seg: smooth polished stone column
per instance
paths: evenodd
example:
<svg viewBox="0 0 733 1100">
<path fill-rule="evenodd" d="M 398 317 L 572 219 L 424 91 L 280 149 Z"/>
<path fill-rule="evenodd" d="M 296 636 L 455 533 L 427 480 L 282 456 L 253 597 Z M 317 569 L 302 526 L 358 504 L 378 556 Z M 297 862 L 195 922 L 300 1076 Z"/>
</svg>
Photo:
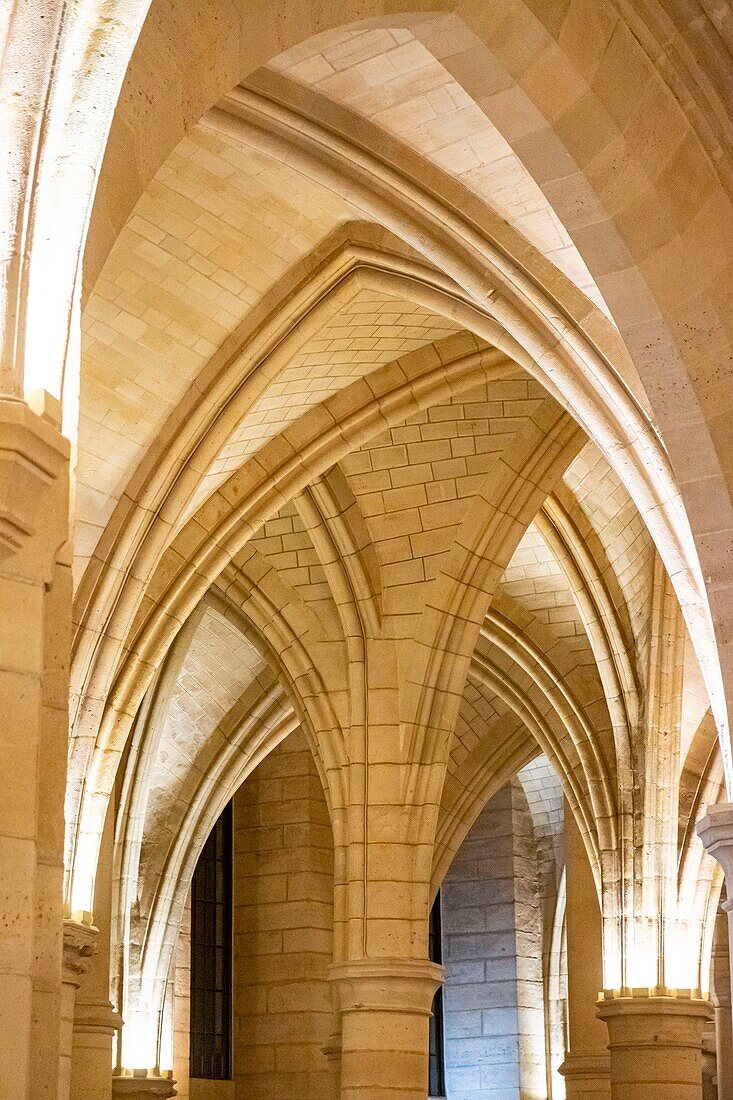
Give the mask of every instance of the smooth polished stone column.
<svg viewBox="0 0 733 1100">
<path fill-rule="evenodd" d="M 611 1062 L 611 1100 L 702 1100 L 702 1041 L 704 1025 L 712 1018 L 712 1007 L 708 1001 L 675 993 L 668 995 L 648 995 L 645 990 L 643 995 L 622 996 L 606 992 L 598 1007 L 598 1015 L 608 1025 Z"/>
<path fill-rule="evenodd" d="M 603 986 L 601 917 L 594 880 L 583 841 L 571 809 L 566 802 L 565 807 L 567 964 L 568 1000 L 568 1028 L 569 1050 L 560 1070 L 565 1079 L 567 1100 L 610 1100 L 610 1057 L 608 1051 L 608 1033 L 596 1010 L 598 996 Z"/>
<path fill-rule="evenodd" d="M 342 1017 L 341 1063 L 341 1100 L 425 1100 L 428 1088 L 428 1058 L 429 1022 L 433 997 L 443 978 L 443 968 L 426 960 L 384 959 L 362 959 L 334 965 L 329 976 L 336 986 Z"/>
</svg>

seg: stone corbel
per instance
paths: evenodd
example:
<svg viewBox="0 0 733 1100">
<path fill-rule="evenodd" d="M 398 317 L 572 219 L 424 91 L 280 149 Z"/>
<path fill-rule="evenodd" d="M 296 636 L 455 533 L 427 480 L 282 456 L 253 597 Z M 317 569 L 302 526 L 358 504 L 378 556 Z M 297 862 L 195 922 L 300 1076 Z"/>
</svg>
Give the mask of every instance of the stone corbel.
<svg viewBox="0 0 733 1100">
<path fill-rule="evenodd" d="M 13 558 L 12 573 L 47 580 L 57 552 L 66 540 L 68 524 L 68 486 L 69 444 L 49 417 L 36 414 L 24 401 L 0 398 L 0 568 L 4 567 L 8 559 Z"/>
<path fill-rule="evenodd" d="M 733 896 L 733 804 L 726 803 L 707 807 L 707 815 L 697 823 L 696 831 L 708 853 L 715 858 L 724 871 L 729 897 Z M 723 907 L 726 912 L 730 912 L 733 906 L 727 901 Z"/>
<path fill-rule="evenodd" d="M 64 920 L 63 935 L 63 982 L 78 988 L 87 969 L 92 956 L 97 953 L 99 932 L 97 928 L 90 924 L 85 924 L 68 918 Z"/>
</svg>

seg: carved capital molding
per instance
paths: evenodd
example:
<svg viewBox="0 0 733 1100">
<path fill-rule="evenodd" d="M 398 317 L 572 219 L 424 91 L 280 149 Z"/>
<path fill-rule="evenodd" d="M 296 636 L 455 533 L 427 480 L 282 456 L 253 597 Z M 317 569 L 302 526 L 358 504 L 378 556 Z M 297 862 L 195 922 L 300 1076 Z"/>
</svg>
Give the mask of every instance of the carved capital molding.
<svg viewBox="0 0 733 1100">
<path fill-rule="evenodd" d="M 0 569 L 9 568 L 15 574 L 46 579 L 58 551 L 68 537 L 68 495 L 69 443 L 52 423 L 37 414 L 23 401 L 0 398 Z"/>
<path fill-rule="evenodd" d="M 335 964 L 329 968 L 329 979 L 335 984 L 342 1012 L 378 1011 L 407 1013 L 413 1015 L 430 1015 L 434 994 L 444 981 L 444 967 L 426 960 L 391 958 L 364 958 Z"/>
<path fill-rule="evenodd" d="M 678 990 L 663 994 L 648 995 L 647 991 L 638 990 L 629 995 L 621 995 L 608 991 L 603 994 L 597 1005 L 597 1015 L 609 1025 L 610 1049 L 643 1049 L 663 1046 L 702 1049 L 703 1028 L 713 1017 L 713 1008 L 709 1001 L 689 991 Z"/>
<path fill-rule="evenodd" d="M 569 1052 L 557 1071 L 567 1080 L 590 1082 L 597 1082 L 608 1087 L 608 1095 L 610 1099 L 610 1054 L 576 1054 Z"/>
<path fill-rule="evenodd" d="M 724 871 L 729 895 L 733 895 L 733 804 L 725 803 L 708 807 L 706 816 L 697 823 L 696 831 L 708 853 L 715 858 Z M 722 904 L 723 911 L 730 912 L 733 906 L 729 901 Z"/>
<path fill-rule="evenodd" d="M 119 1030 L 122 1023 L 122 1017 L 108 1000 L 96 1000 L 88 1001 L 77 998 L 74 1007 L 74 1032 L 80 1034 L 100 1033 L 110 1035 Z"/>
<path fill-rule="evenodd" d="M 68 984 L 79 986 L 89 964 L 90 959 L 97 952 L 99 932 L 95 926 L 65 918 L 63 930 L 63 981 Z"/>
</svg>

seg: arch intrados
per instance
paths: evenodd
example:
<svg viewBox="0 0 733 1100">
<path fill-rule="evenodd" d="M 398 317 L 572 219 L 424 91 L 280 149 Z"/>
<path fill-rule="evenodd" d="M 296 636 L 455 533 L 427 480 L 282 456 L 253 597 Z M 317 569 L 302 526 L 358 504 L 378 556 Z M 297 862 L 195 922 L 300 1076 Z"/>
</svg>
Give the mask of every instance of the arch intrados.
<svg viewBox="0 0 733 1100">
<path fill-rule="evenodd" d="M 513 701 L 529 706 L 517 672 L 523 674 L 541 694 L 565 731 L 581 765 L 590 801 L 590 811 L 584 825 L 598 833 L 600 849 L 616 848 L 616 829 L 617 799 L 613 781 L 596 731 L 587 717 L 582 703 L 564 682 L 527 634 L 501 615 L 491 610 L 480 633 L 485 646 L 473 656 L 470 674 L 482 677 L 489 676 L 498 693 L 510 707 Z M 561 778 L 575 805 L 582 805 L 574 785 L 574 769 L 559 742 L 550 745 L 550 753 L 542 746 Z M 604 823 L 610 823 L 610 842 L 604 843 Z M 502 665 L 491 659 L 491 653 L 493 649 L 502 654 Z M 505 666 L 507 662 L 513 671 L 508 681 Z"/>
<path fill-rule="evenodd" d="M 131 554 L 144 557 L 134 573 L 139 574 L 165 543 L 206 471 L 236 425 L 287 361 L 301 349 L 338 306 L 338 297 L 353 285 L 404 298 L 467 327 L 493 346 L 503 345 L 506 354 L 520 362 L 522 349 L 503 335 L 499 325 L 486 318 L 452 281 L 418 260 L 343 237 L 338 233 L 333 251 L 311 272 L 312 256 L 306 259 L 306 274 L 295 288 L 290 277 L 282 280 L 262 305 L 253 310 L 203 369 L 192 392 L 194 404 L 187 400 L 174 409 L 130 479 L 98 545 L 76 595 L 77 649 L 85 621 L 98 616 L 108 594 L 109 578 L 129 567 Z M 278 289 L 290 300 L 283 316 Z M 242 378 L 241 361 L 251 360 L 252 366 Z M 399 361 L 420 360 L 420 350 Z M 354 228 L 359 237 L 367 236 L 358 226 Z M 145 554 L 141 554 L 140 540 L 145 539 Z"/>
<path fill-rule="evenodd" d="M 196 628 L 189 629 L 190 620 L 196 616 L 200 620 L 206 607 L 214 609 L 228 622 L 233 621 L 223 601 L 210 592 L 200 603 L 176 639 L 169 653 L 176 651 L 176 668 L 168 670 L 168 660 L 162 666 L 167 673 L 168 684 L 163 684 L 163 698 L 159 701 L 156 696 L 156 712 L 150 721 L 143 720 L 139 738 L 128 756 L 123 781 L 123 796 L 117 811 L 118 821 L 122 821 L 128 804 L 139 808 L 133 818 L 134 831 L 117 829 L 115 840 L 115 860 L 127 865 L 126 885 L 138 881 L 141 850 L 150 822 L 148 801 L 151 773 L 161 747 L 166 741 L 166 724 L 172 691 L 186 657 L 196 638 Z M 244 686 L 237 701 L 216 727 L 219 732 L 229 731 L 242 705 L 249 705 L 254 713 L 260 706 L 258 699 L 276 691 L 275 685 L 282 684 L 269 653 L 256 631 L 238 621 L 233 624 L 252 647 L 267 662 L 268 684 L 259 675 Z M 189 768 L 184 776 L 172 772 L 178 785 L 192 772 L 199 771 L 206 776 L 216 766 L 208 761 L 205 747 L 201 744 L 196 755 L 188 759 Z M 133 851 L 134 863 L 129 863 L 129 848 Z M 205 746 L 211 743 L 213 729 L 206 739 Z M 133 898 L 142 901 L 143 894 L 133 893 Z M 135 757 L 147 763 L 140 769 Z M 166 813 L 166 826 L 170 827 L 170 819 Z M 183 646 L 177 644 L 185 633 Z M 169 791 L 175 785 L 171 783 L 165 785 Z"/>
<path fill-rule="evenodd" d="M 699 611 L 698 606 L 695 605 L 695 600 L 699 601 L 700 593 L 700 587 L 694 585 L 694 579 L 699 579 L 693 564 L 693 568 L 688 571 L 688 575 L 686 577 L 684 568 L 681 572 L 675 568 L 677 564 L 684 556 L 684 551 L 680 554 L 682 548 L 677 545 L 674 545 L 676 537 L 674 531 L 675 523 L 673 522 L 666 525 L 667 532 L 662 531 L 662 535 L 672 530 L 672 539 L 670 544 L 666 548 L 667 552 L 666 556 L 668 564 L 672 566 L 671 571 L 677 582 L 678 586 L 682 584 L 683 588 L 686 581 L 693 581 L 692 588 L 697 590 L 693 592 L 692 603 L 692 609 L 690 612 L 690 604 L 686 604 L 686 609 L 693 618 Z M 646 516 L 647 521 L 653 520 L 657 528 L 655 533 L 658 539 L 659 533 L 659 520 L 663 513 L 671 496 L 676 495 L 673 488 L 672 492 L 667 496 L 667 500 L 662 502 L 661 507 L 653 506 Z M 707 618 L 705 614 L 702 614 L 701 618 L 704 634 L 707 624 Z M 636 465 L 645 473 L 646 467 L 645 462 L 643 461 Z M 516 347 L 513 349 L 516 357 L 522 362 L 523 356 L 516 356 Z M 546 374 L 543 378 L 544 385 L 549 383 Z M 522 364 L 531 369 L 532 365 L 531 362 Z M 693 631 L 693 635 L 697 638 L 699 633 L 698 631 Z M 652 441 L 656 446 L 656 440 Z M 645 454 L 642 458 L 648 458 Z M 662 459 L 662 465 L 664 465 L 664 459 Z M 695 573 L 695 578 L 691 576 Z M 664 526 L 664 520 L 661 525 Z"/>
<path fill-rule="evenodd" d="M 422 23 L 442 20 L 457 7 L 458 0 L 410 0 L 406 5 L 390 0 L 324 0 L 294 7 L 288 0 L 274 0 L 257 11 L 256 28 L 247 26 L 251 10 L 244 0 L 188 0 L 186 15 L 193 27 L 207 27 L 206 42 L 194 33 L 182 35 L 170 0 L 134 0 L 140 34 L 129 42 L 125 75 L 104 147 L 84 255 L 85 283 L 90 290 L 119 232 L 151 178 L 175 147 L 221 97 L 278 55 L 330 29 L 384 27 L 405 28 L 418 35 Z M 144 88 L 151 74 L 155 74 L 155 88 Z M 152 103 L 154 108 L 143 114 L 140 103 Z M 184 80 L 189 94 L 179 95 Z M 129 4 L 130 0 L 114 0 L 116 5 Z"/>
<path fill-rule="evenodd" d="M 452 207 L 380 158 L 377 162 L 367 149 L 339 131 L 249 88 L 240 88 L 226 100 L 228 115 L 219 108 L 208 117 L 236 135 L 237 125 L 246 124 L 248 141 L 258 140 L 308 175 L 324 178 L 341 173 L 348 179 L 354 201 L 392 232 L 401 236 L 464 289 L 524 350 L 519 360 L 578 421 L 622 479 L 653 537 L 678 594 L 712 702 L 727 764 L 730 755 L 726 707 L 709 603 L 692 534 L 666 451 L 645 414 L 602 350 L 596 334 L 602 322 L 591 324 L 592 337 L 583 329 L 586 321 L 575 323 L 554 297 L 549 299 L 525 264 L 517 266 L 506 252 L 497 250 L 472 219 L 470 223 Z M 380 132 L 380 147 L 390 143 Z"/>
<path fill-rule="evenodd" d="M 143 978 L 166 978 L 169 964 L 161 965 L 160 953 L 167 944 L 164 930 L 172 930 L 167 946 L 172 950 L 186 896 L 197 860 L 212 826 L 228 802 L 256 767 L 292 732 L 300 726 L 297 717 L 285 702 L 282 690 L 277 684 L 273 691 L 264 694 L 250 714 L 244 717 L 236 737 L 223 748 L 204 777 L 180 825 L 173 848 L 169 851 L 157 882 L 153 902 L 150 908 L 142 954 L 141 971 Z M 241 759 L 246 740 L 255 733 L 255 741 L 252 753 Z M 267 720 L 265 735 L 257 740 L 255 730 Z"/>
<path fill-rule="evenodd" d="M 246 636 L 250 633 L 256 636 L 279 682 L 284 684 L 290 703 L 307 739 L 317 767 L 330 813 L 346 800 L 343 785 L 347 759 L 342 747 L 336 738 L 331 739 L 334 743 L 324 744 L 317 732 L 321 730 L 336 731 L 340 726 L 328 692 L 322 680 L 315 660 L 302 636 L 298 636 L 272 600 L 257 587 L 248 582 L 243 588 L 246 606 L 240 606 L 236 598 L 240 590 L 242 575 L 231 563 L 210 590 L 210 596 L 215 606 L 219 605 L 225 618 L 238 626 Z"/>
<path fill-rule="evenodd" d="M 174 688 L 204 611 L 204 600 L 191 613 L 167 653 L 158 672 L 141 704 L 132 727 L 130 737 L 130 750 L 122 779 L 119 802 L 116 810 L 113 849 L 113 909 L 129 913 L 131 909 L 129 894 L 138 878 L 142 838 L 146 814 L 147 791 L 156 748 L 160 739 Z M 120 928 L 118 942 L 125 944 L 124 928 Z"/>
<path fill-rule="evenodd" d="M 605 856 L 614 852 L 615 820 L 612 808 L 603 819 L 599 812 L 605 793 L 607 802 L 612 798 L 612 792 L 604 791 L 581 764 L 585 783 L 582 787 L 573 764 L 561 744 L 562 738 L 555 735 L 554 727 L 564 731 L 571 743 L 575 744 L 572 732 L 568 728 L 564 718 L 540 681 L 533 680 L 532 689 L 548 706 L 548 718 L 520 684 L 515 683 L 511 670 L 506 672 L 484 657 L 472 661 L 469 676 L 499 696 L 516 716 L 534 744 L 537 751 L 532 755 L 545 754 L 562 783 L 564 792 L 578 822 L 600 894 Z M 478 794 L 472 803 L 470 811 L 462 814 L 451 834 L 451 846 L 457 850 L 464 836 L 485 805 Z M 501 788 L 488 786 L 492 793 Z"/>
<path fill-rule="evenodd" d="M 337 454 L 328 449 L 317 470 L 308 465 L 308 446 L 287 453 L 284 466 L 297 481 L 288 494 L 272 484 L 272 471 L 262 500 L 253 492 L 228 494 L 229 507 L 241 513 L 235 522 L 229 515 L 223 520 L 228 534 L 222 539 L 215 532 L 203 549 L 186 559 L 177 552 L 175 541 L 169 553 L 180 568 L 168 586 L 171 569 L 164 559 L 161 572 L 167 586 L 157 599 L 145 597 L 151 612 L 128 647 L 106 706 L 97 745 L 88 769 L 85 787 L 86 812 L 82 801 L 78 835 L 89 843 L 102 824 L 82 824 L 89 814 L 98 816 L 110 784 L 109 758 L 112 749 L 119 754 L 130 722 L 147 687 L 156 663 L 155 654 L 165 651 L 194 604 L 203 596 L 212 580 L 225 573 L 228 564 L 257 528 L 318 473 L 330 467 L 349 448 L 348 416 L 334 427 L 330 420 L 324 421 L 317 408 L 313 417 L 329 448 L 339 447 Z M 507 363 L 492 352 L 474 354 L 449 366 L 428 367 L 420 380 L 412 379 L 373 399 L 368 407 L 361 401 L 352 417 L 362 441 L 384 429 L 386 423 L 400 423 L 423 401 L 427 407 L 440 394 L 464 392 L 495 372 L 504 372 Z M 551 448 L 545 461 L 556 462 L 564 452 L 562 432 L 557 444 Z M 525 457 L 533 470 L 539 458 L 533 446 Z M 577 427 L 562 413 L 566 432 L 577 433 Z M 232 483 L 247 477 L 246 466 L 229 478 Z M 323 442 L 315 432 L 310 445 L 320 452 Z M 280 440 L 274 439 L 273 448 L 278 460 L 282 459 Z M 510 477 L 504 491 L 515 494 L 514 477 Z M 337 727 L 334 718 L 321 724 L 323 729 Z M 310 697 L 325 700 L 325 693 L 316 690 Z M 188 545 L 191 541 L 185 529 L 179 537 Z M 532 482 L 526 481 L 526 492 L 536 492 Z M 369 430 L 364 432 L 364 417 L 371 418 Z M 338 394 L 324 405 L 341 402 Z M 268 467 L 257 462 L 256 469 L 260 473 Z M 212 555 L 217 565 L 213 570 L 209 565 Z M 90 866 L 92 861 L 85 857 L 83 866 Z M 395 367 L 385 367 L 387 377 Z M 203 519 L 198 530 L 207 529 Z M 214 511 L 215 519 L 220 520 L 219 510 Z M 178 609 L 170 607 L 174 599 Z"/>
<path fill-rule="evenodd" d="M 541 754 L 541 749 L 521 721 L 512 711 L 511 718 L 517 722 L 516 726 L 501 742 L 497 750 L 483 760 L 480 767 L 471 770 L 469 780 L 456 800 L 447 806 L 441 805 L 441 811 L 436 831 L 431 882 L 432 893 L 437 892 L 463 840 L 489 800 L 527 764 Z M 473 760 L 473 755 L 467 759 Z"/>
<path fill-rule="evenodd" d="M 531 419 L 493 466 L 475 498 L 475 504 L 457 533 L 451 554 L 428 601 L 417 637 L 427 655 L 426 667 L 412 687 L 416 693 L 415 720 L 411 722 L 408 781 L 419 803 L 427 807 L 439 792 L 432 790 L 430 770 L 425 768 L 427 735 L 445 725 L 445 695 L 452 696 L 455 713 L 461 693 L 458 680 L 468 673 L 470 659 L 465 636 L 468 631 L 473 651 L 498 583 L 520 539 L 541 506 L 549 484 L 572 461 L 577 452 L 579 431 L 576 424 L 553 403 L 554 409 L 543 408 L 538 415 L 542 426 Z M 444 740 L 440 760 L 446 765 L 449 746 Z"/>
<path fill-rule="evenodd" d="M 243 720 L 237 739 L 224 747 L 201 782 L 197 798 L 192 801 L 177 834 L 173 849 L 169 851 L 159 877 L 146 923 L 140 963 L 134 974 L 130 969 L 125 970 L 124 979 L 126 987 L 134 977 L 141 985 L 137 1000 L 140 1007 L 155 1018 L 162 1010 L 170 964 L 195 866 L 206 839 L 217 818 L 236 791 L 261 762 L 300 724 L 290 708 L 280 706 L 280 720 L 269 727 L 250 755 L 242 759 L 241 746 L 243 735 L 253 732 L 251 719 Z M 267 693 L 268 700 L 276 709 L 277 683 L 274 692 Z M 125 913 L 118 913 L 118 919 L 125 919 Z"/>
</svg>

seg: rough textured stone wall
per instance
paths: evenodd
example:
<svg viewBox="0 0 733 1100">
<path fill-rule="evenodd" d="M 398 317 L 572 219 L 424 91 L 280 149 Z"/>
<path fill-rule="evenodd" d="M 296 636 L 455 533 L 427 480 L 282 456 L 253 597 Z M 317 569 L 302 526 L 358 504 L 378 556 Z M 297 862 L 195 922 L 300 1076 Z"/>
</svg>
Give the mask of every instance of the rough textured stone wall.
<svg viewBox="0 0 733 1100">
<path fill-rule="evenodd" d="M 328 1094 L 328 1068 L 322 1049 L 331 1032 L 331 993 L 326 974 L 332 959 L 333 901 L 333 840 L 325 799 L 311 754 L 301 733 L 294 733 L 260 765 L 234 798 L 234 864 L 233 887 L 234 984 L 233 1054 L 236 1097 L 251 1100 L 320 1100 Z"/>
<path fill-rule="evenodd" d="M 491 799 L 462 844 L 443 884 L 443 939 L 447 978 L 445 994 L 445 1025 L 446 1089 L 449 1100 L 536 1100 L 547 1096 L 542 975 L 542 944 L 535 840 L 527 802 L 517 779 Z"/>
</svg>

